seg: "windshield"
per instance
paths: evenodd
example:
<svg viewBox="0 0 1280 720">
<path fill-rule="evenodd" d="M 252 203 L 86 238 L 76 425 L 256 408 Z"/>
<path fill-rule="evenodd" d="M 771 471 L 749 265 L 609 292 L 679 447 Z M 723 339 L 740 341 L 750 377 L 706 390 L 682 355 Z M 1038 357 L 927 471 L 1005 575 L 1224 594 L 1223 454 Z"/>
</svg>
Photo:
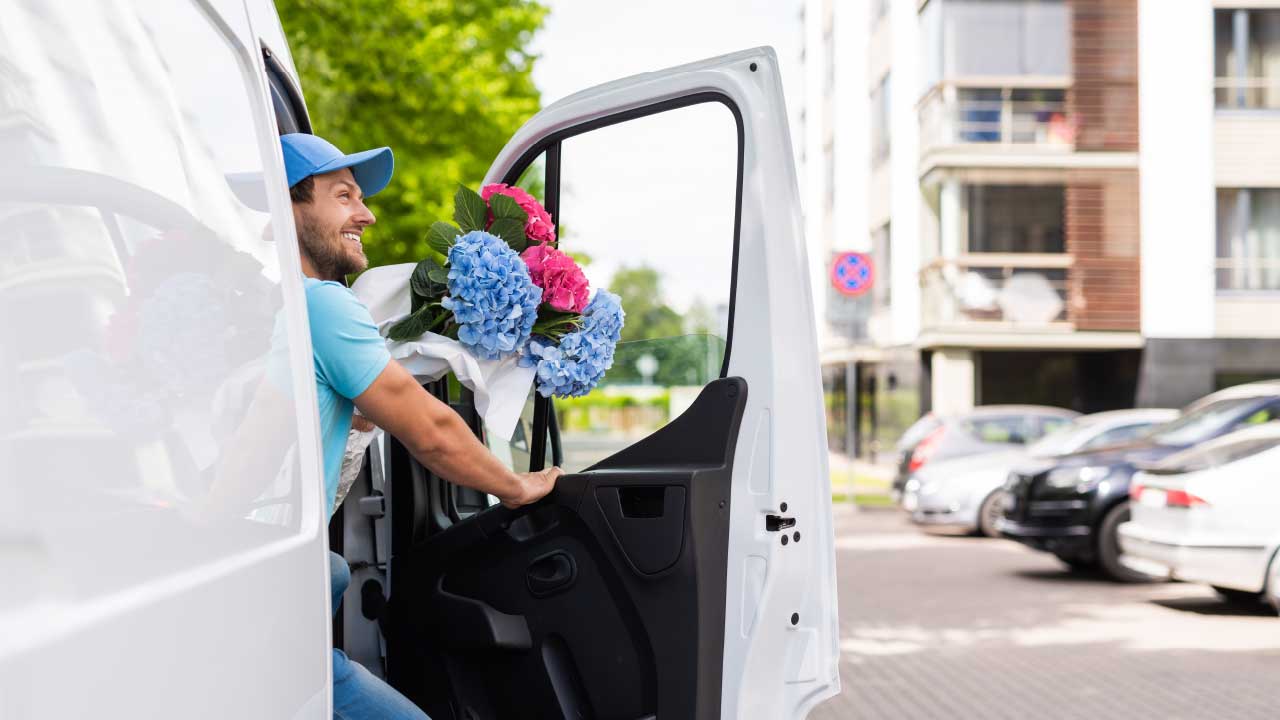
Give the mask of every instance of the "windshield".
<svg viewBox="0 0 1280 720">
<path fill-rule="evenodd" d="M 1052 431 L 1028 447 L 1028 451 L 1031 455 L 1045 457 L 1065 454 L 1074 450 L 1081 442 L 1081 433 L 1095 423 L 1086 419 L 1078 419 Z"/>
<path fill-rule="evenodd" d="M 1240 413 L 1259 402 L 1259 397 L 1247 397 L 1220 400 L 1196 409 L 1161 427 L 1150 435 L 1150 440 L 1163 445 L 1189 445 L 1204 441 L 1219 434 L 1240 419 Z"/>
</svg>

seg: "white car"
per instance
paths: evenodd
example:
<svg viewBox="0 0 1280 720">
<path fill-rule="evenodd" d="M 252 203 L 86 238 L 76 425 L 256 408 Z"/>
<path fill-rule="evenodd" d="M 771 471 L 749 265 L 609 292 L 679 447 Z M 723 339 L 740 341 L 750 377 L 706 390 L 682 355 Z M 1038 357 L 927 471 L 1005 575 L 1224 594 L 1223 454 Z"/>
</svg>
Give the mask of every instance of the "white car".
<svg viewBox="0 0 1280 720">
<path fill-rule="evenodd" d="M 330 648 L 336 643 L 435 717 L 801 718 L 840 688 L 835 564 L 821 380 L 797 179 L 777 57 L 763 47 L 616 81 L 563 98 L 530 118 L 494 159 L 484 181 L 514 184 L 533 175 L 556 222 L 639 267 L 677 263 L 686 282 L 725 289 L 696 379 L 681 385 L 693 398 L 683 413 L 625 437 L 590 468 L 563 477 L 547 500 L 513 511 L 469 495 L 430 473 L 389 440 L 370 487 L 357 487 L 331 523 L 325 508 L 314 368 L 297 238 L 278 135 L 312 130 L 301 86 L 275 8 L 269 0 L 0 0 L 0 338 L 0 714 L 1 718 L 332 718 Z M 557 461 L 570 451 L 552 402 L 538 395 L 517 470 Z M 329 593 L 329 537 L 352 565 L 352 581 L 335 626 Z M 693 226 L 663 227 L 664 213 L 680 202 L 699 210 Z M 473 399 L 453 396 L 454 407 L 474 422 Z M 704 167 L 724 171 L 704 185 Z"/>
<path fill-rule="evenodd" d="M 1177 410 L 1152 408 L 1101 412 L 1076 418 L 1068 425 L 1023 448 L 994 452 L 931 464 L 907 482 L 902 506 L 910 512 L 913 522 L 924 527 L 977 533 L 990 537 L 1000 537 L 997 524 L 1002 512 L 1002 488 L 1012 470 L 1032 464 L 1046 464 L 1057 456 L 1123 443 L 1142 435 L 1152 427 L 1176 418 Z"/>
<path fill-rule="evenodd" d="M 1169 457 L 1135 475 L 1131 483 L 1131 520 L 1118 528 L 1122 564 L 1138 572 L 1160 577 L 1208 584 L 1229 600 L 1265 598 L 1280 610 L 1280 560 L 1276 560 L 1280 537 L 1280 485 L 1276 480 L 1276 469 L 1280 464 L 1280 422 L 1271 422 L 1232 433 Z"/>
</svg>

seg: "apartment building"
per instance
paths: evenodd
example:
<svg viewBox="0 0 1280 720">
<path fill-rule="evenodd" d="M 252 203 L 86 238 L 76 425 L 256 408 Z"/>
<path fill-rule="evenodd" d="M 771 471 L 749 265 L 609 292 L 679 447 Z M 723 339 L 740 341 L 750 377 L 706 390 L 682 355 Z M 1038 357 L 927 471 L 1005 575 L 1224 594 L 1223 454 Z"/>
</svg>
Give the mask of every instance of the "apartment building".
<svg viewBox="0 0 1280 720">
<path fill-rule="evenodd" d="M 1177 406 L 1223 386 L 1280 374 L 1280 71 L 1280 2 L 1221 0 L 882 0 L 849 3 L 810 0 L 805 11 L 830 16 L 831 33 L 809 33 L 807 39 L 866 48 L 859 75 L 839 67 L 840 52 L 806 52 L 807 61 L 832 63 L 837 84 L 861 88 L 867 124 L 850 130 L 836 118 L 829 143 L 805 152 L 859 177 L 859 183 L 824 187 L 810 174 L 811 211 L 824 194 L 839 198 L 860 183 L 865 194 L 861 221 L 880 285 L 863 336 L 844 341 L 834 332 L 824 354 L 833 448 L 864 456 L 887 452 L 906 423 L 925 410 L 956 411 L 984 403 L 1039 403 L 1092 411 L 1134 406 Z"/>
</svg>

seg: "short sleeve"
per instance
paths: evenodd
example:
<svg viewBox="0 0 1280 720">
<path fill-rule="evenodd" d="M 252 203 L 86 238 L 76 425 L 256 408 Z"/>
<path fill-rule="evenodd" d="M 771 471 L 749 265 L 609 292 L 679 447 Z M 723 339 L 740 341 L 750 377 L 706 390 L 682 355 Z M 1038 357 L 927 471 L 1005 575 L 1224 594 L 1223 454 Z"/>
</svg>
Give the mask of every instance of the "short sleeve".
<svg viewBox="0 0 1280 720">
<path fill-rule="evenodd" d="M 362 305 L 349 289 L 335 282 L 308 282 L 306 291 L 310 329 L 318 379 L 328 383 L 338 394 L 351 400 L 365 391 L 386 366 L 390 358 L 384 339 L 379 334 L 366 307 Z"/>
</svg>

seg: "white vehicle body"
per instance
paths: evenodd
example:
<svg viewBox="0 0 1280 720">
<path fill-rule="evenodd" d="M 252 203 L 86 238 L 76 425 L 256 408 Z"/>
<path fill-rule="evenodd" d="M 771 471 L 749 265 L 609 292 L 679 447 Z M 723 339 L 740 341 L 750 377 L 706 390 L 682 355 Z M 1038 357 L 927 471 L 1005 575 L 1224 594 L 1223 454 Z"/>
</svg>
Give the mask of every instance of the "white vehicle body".
<svg viewBox="0 0 1280 720">
<path fill-rule="evenodd" d="M 1176 410 L 1154 408 L 1102 412 L 1076 418 L 1071 424 L 1025 447 L 939 462 L 925 467 L 907 485 L 902 505 L 911 512 L 912 521 L 921 526 L 964 531 L 975 531 L 981 528 L 983 506 L 998 493 L 1014 469 L 1037 463 L 1045 463 L 1056 457 L 1079 451 L 1127 441 L 1154 425 L 1169 421 L 1177 416 Z M 1000 504 L 993 501 L 988 507 L 1000 510 Z"/>
<path fill-rule="evenodd" d="M 328 547 L 313 363 L 293 218 L 276 136 L 285 130 L 278 103 L 299 85 L 274 7 L 268 0 L 106 0 L 89 3 L 0 0 L 0 151 L 0 217 L 7 229 L 0 253 L 0 544 L 0 718 L 328 718 L 332 716 Z M 722 382 L 746 387 L 732 454 L 722 529 L 706 531 L 708 510 L 691 506 L 689 522 L 727 545 L 719 565 L 692 564 L 704 593 L 698 608 L 719 627 L 698 626 L 698 657 L 724 660 L 699 683 L 697 712 L 674 710 L 657 687 L 664 717 L 800 718 L 839 689 L 834 547 L 816 335 L 795 172 L 776 57 L 766 47 L 612 83 L 562 100 L 529 120 L 495 161 L 487 180 L 505 178 L 548 136 L 709 97 L 733 107 L 738 120 L 740 159 L 734 288 L 732 351 Z M 211 487 L 229 494 L 232 513 L 199 501 Z M 805 537 L 786 547 L 775 524 L 791 522 Z M 614 677 L 615 690 L 640 690 L 641 678 Z M 345 600 L 348 614 L 361 591 L 354 583 Z"/>
<path fill-rule="evenodd" d="M 1250 593 L 1277 590 L 1266 580 L 1280 541 L 1280 487 L 1275 482 L 1275 469 L 1280 460 L 1280 422 L 1274 422 L 1241 430 L 1167 458 L 1152 469 L 1135 474 L 1131 486 L 1131 520 L 1118 528 L 1123 564 L 1139 572 Z"/>
</svg>

